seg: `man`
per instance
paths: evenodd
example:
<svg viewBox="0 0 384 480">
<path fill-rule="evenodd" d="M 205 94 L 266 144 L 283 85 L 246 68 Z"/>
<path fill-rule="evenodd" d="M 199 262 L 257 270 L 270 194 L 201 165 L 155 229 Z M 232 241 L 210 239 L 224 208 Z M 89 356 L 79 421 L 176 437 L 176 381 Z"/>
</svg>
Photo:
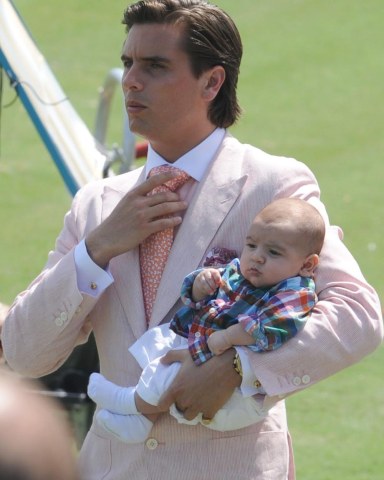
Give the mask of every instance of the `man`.
<svg viewBox="0 0 384 480">
<path fill-rule="evenodd" d="M 240 37 L 231 19 L 218 8 L 199 0 L 151 0 L 131 5 L 123 17 L 129 31 L 121 53 L 124 69 L 122 84 L 132 132 L 146 136 L 150 145 L 146 167 L 123 175 L 88 185 L 77 194 L 56 245 L 43 272 L 15 302 L 4 324 L 2 337 L 5 356 L 11 367 L 26 375 L 40 376 L 56 369 L 68 356 L 76 344 L 86 339 L 92 328 L 97 342 L 102 374 L 110 381 L 124 386 L 137 384 L 140 369 L 128 352 L 128 347 L 150 327 L 168 321 L 180 306 L 179 291 L 184 276 L 202 264 L 214 248 L 240 252 L 247 227 L 258 211 L 276 198 L 288 196 L 305 198 L 320 210 L 328 224 L 326 212 L 319 199 L 319 189 L 313 174 L 302 164 L 292 159 L 274 157 L 250 146 L 241 144 L 225 131 L 239 116 L 236 88 L 242 50 Z M 112 437 L 94 423 L 83 445 L 80 460 L 82 479 L 144 480 L 261 479 L 279 480 L 294 477 L 293 459 L 286 422 L 284 397 L 317 382 L 359 360 L 378 346 L 382 337 L 381 311 L 376 293 L 365 281 L 358 266 L 341 241 L 341 231 L 329 226 L 316 279 L 319 303 L 308 325 L 284 348 L 266 355 L 250 353 L 241 355 L 241 370 L 233 348 L 196 368 L 189 356 L 180 358 L 177 352 L 170 352 L 166 361 L 181 360 L 181 370 L 160 404 L 165 412 L 173 402 L 188 420 L 201 413 L 208 422 L 239 385 L 247 395 L 263 395 L 265 406 L 272 408 L 266 419 L 256 425 L 235 432 L 219 433 L 199 426 L 191 427 L 180 425 L 167 414 L 161 415 L 145 444 L 129 446 Z M 142 266 L 146 244 L 151 235 L 175 226 L 173 244 L 164 268 L 154 303 L 147 301 L 146 275 Z M 188 173 L 191 178 L 176 192 L 161 192 L 148 195 L 153 189 L 174 179 L 174 173 L 163 173 L 146 179 L 152 167 L 170 164 Z"/>
</svg>

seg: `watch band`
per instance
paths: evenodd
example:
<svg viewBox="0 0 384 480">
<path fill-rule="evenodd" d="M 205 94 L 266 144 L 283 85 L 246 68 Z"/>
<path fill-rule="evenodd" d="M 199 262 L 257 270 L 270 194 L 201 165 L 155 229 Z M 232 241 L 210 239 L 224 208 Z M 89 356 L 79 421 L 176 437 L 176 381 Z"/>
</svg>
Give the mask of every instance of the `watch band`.
<svg viewBox="0 0 384 480">
<path fill-rule="evenodd" d="M 242 377 L 243 377 L 243 373 L 241 361 L 239 355 L 237 351 L 236 353 L 233 360 L 233 367 L 236 372 L 237 373 Z"/>
</svg>

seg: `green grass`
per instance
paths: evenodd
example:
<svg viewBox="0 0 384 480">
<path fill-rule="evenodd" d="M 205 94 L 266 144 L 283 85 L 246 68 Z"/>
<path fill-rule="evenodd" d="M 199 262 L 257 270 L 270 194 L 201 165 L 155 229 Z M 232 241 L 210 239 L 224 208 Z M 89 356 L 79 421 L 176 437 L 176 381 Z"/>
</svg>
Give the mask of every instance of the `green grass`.
<svg viewBox="0 0 384 480">
<path fill-rule="evenodd" d="M 384 459 L 381 452 L 384 438 L 383 428 L 384 410 L 383 402 L 384 386 L 381 380 L 381 366 L 384 359 L 383 350 L 381 349 L 352 368 L 348 369 L 317 385 L 288 399 L 287 403 L 289 424 L 293 440 L 299 479 L 331 480 L 335 479 L 362 480 L 382 480 L 384 471 Z"/>
<path fill-rule="evenodd" d="M 382 93 L 384 66 L 382 58 L 384 5 L 382 0 L 237 0 L 216 1 L 235 18 L 243 37 L 244 51 L 239 93 L 244 112 L 243 120 L 232 130 L 240 139 L 273 153 L 295 157 L 307 163 L 317 176 L 332 223 L 341 225 L 345 234 L 345 241 L 359 262 L 366 277 L 384 298 L 384 280 L 382 266 L 384 241 L 382 180 L 384 151 Z M 384 360 L 383 348 L 359 364 L 287 400 L 290 425 L 294 440 L 298 479 L 311 480 L 345 479 L 352 480 L 380 480 L 384 470 L 382 450 L 384 431 L 383 385 L 381 367 Z M 2 111 L 0 172 L 0 192 L 1 198 L 0 301 L 10 302 L 40 270 L 60 228 L 71 199 L 54 165 L 19 102 Z M 93 129 L 99 89 L 109 68 L 118 66 L 124 31 L 120 21 L 126 2 L 105 0 L 60 1 L 16 0 L 17 5 L 36 41 L 75 107 L 89 127 Z M 111 128 L 110 142 L 120 141 L 120 112 L 116 112 Z M 5 85 L 3 104 L 13 99 L 13 92 Z"/>
</svg>

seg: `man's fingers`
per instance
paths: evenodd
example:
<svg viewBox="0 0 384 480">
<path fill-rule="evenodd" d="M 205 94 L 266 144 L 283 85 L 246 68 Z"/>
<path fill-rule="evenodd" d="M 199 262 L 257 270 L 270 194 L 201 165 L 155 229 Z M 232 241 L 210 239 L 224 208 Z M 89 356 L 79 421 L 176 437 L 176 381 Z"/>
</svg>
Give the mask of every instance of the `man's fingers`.
<svg viewBox="0 0 384 480">
<path fill-rule="evenodd" d="M 145 204 L 150 207 L 154 207 L 165 203 L 169 203 L 178 202 L 180 198 L 178 194 L 174 192 L 169 191 L 165 191 L 163 192 L 159 192 L 155 194 L 147 196 L 145 196 Z"/>
<path fill-rule="evenodd" d="M 143 228 L 148 229 L 147 234 L 151 234 L 168 228 L 172 228 L 180 224 L 182 220 L 180 213 L 188 208 L 188 203 L 181 200 L 177 193 L 169 191 L 159 192 L 153 195 L 146 195 L 153 187 L 141 189 L 142 185 L 140 185 L 135 192 L 130 192 L 131 198 L 126 200 L 132 205 L 132 198 L 136 197 L 136 213 L 140 216 Z M 153 178 L 162 176 L 169 181 L 169 174 L 159 174 Z M 150 182 L 151 179 L 144 183 Z M 157 183 L 160 184 L 159 180 Z"/>
<path fill-rule="evenodd" d="M 133 190 L 140 195 L 146 195 L 154 189 L 154 188 L 159 186 L 174 178 L 178 174 L 171 172 L 166 172 L 155 175 L 151 177 L 144 182 Z"/>
<path fill-rule="evenodd" d="M 186 359 L 189 355 L 189 351 L 186 349 L 179 350 L 175 349 L 176 350 L 171 350 L 166 353 L 161 359 L 161 363 L 166 364 L 171 364 L 175 362 L 181 362 Z"/>
<path fill-rule="evenodd" d="M 176 395 L 173 391 L 172 389 L 168 389 L 160 398 L 158 403 L 158 407 L 159 411 L 164 412 L 168 411 L 172 404 L 174 404 Z M 182 407 L 176 405 L 176 407 L 182 414 L 183 412 Z"/>
<path fill-rule="evenodd" d="M 148 223 L 147 234 L 146 236 L 171 228 L 173 228 L 182 223 L 182 217 L 178 216 L 172 216 L 172 217 L 155 220 L 151 222 Z"/>
<path fill-rule="evenodd" d="M 199 415 L 200 411 L 198 408 L 194 407 L 190 407 L 186 409 L 185 409 L 183 413 L 184 418 L 189 421 L 193 420 L 195 418 Z"/>
<path fill-rule="evenodd" d="M 146 213 L 149 221 L 155 221 L 158 219 L 167 218 L 167 216 L 171 216 L 187 208 L 187 203 L 183 201 L 179 201 L 177 198 L 177 201 L 164 201 L 166 202 L 150 205 Z"/>
<path fill-rule="evenodd" d="M 175 349 L 167 352 L 161 359 L 161 363 L 169 365 L 175 362 L 182 362 L 189 357 L 189 352 L 187 349 L 179 350 Z M 174 404 L 177 396 L 177 390 L 174 390 L 171 385 L 161 397 L 158 404 L 158 408 L 162 411 L 168 411 L 171 405 Z M 184 410 L 184 406 L 180 405 L 175 405 L 182 413 Z"/>
</svg>

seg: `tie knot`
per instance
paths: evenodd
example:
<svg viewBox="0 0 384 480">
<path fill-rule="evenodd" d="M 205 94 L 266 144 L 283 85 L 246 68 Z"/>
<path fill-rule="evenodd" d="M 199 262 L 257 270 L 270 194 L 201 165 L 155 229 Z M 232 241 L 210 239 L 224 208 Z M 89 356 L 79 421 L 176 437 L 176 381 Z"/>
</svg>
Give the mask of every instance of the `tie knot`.
<svg viewBox="0 0 384 480">
<path fill-rule="evenodd" d="M 166 182 L 162 185 L 153 189 L 152 193 L 155 193 L 165 189 L 167 189 L 173 192 L 177 191 L 180 188 L 191 178 L 187 173 L 182 170 L 177 168 L 170 165 L 163 165 L 152 168 L 149 173 L 149 177 L 162 173 L 170 172 L 174 172 L 178 175 Z"/>
</svg>

